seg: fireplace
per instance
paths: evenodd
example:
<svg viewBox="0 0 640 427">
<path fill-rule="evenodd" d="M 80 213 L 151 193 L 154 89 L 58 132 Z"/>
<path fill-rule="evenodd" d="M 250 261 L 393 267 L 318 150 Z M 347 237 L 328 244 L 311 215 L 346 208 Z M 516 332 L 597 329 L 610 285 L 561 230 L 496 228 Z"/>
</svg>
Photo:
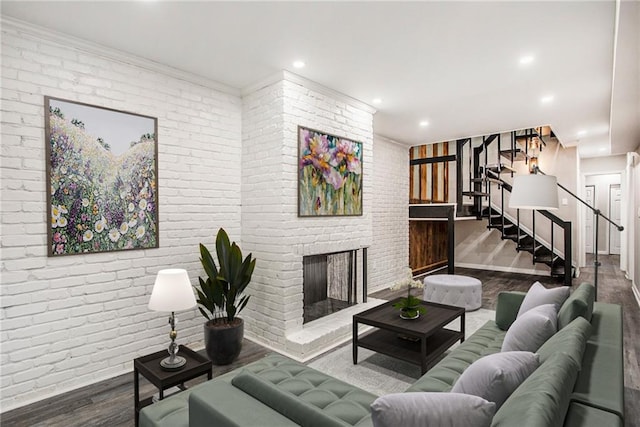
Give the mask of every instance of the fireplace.
<svg viewBox="0 0 640 427">
<path fill-rule="evenodd" d="M 350 250 L 340 252 L 303 256 L 303 298 L 304 302 L 303 323 L 312 321 L 349 307 L 357 303 L 357 250 Z M 367 258 L 363 253 L 363 263 Z"/>
</svg>

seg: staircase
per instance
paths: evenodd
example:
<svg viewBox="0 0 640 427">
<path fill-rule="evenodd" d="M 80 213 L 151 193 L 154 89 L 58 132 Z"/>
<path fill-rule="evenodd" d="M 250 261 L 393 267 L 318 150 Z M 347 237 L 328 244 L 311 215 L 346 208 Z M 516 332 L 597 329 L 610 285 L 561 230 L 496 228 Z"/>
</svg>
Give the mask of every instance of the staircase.
<svg viewBox="0 0 640 427">
<path fill-rule="evenodd" d="M 536 152 L 547 146 L 542 136 L 544 128 L 527 129 L 511 132 L 508 147 L 504 149 L 500 133 L 482 137 L 482 142 L 473 147 L 471 138 L 457 140 L 457 188 L 458 216 L 472 216 L 479 220 L 486 220 L 488 229 L 496 230 L 501 233 L 501 238 L 510 240 L 516 243 L 516 250 L 531 253 L 533 264 L 542 263 L 549 267 L 551 277 L 557 278 L 570 287 L 574 271 L 570 261 L 572 257 L 571 222 L 565 221 L 547 210 L 517 210 L 514 218 L 504 209 L 513 187 L 504 178 L 515 175 L 514 162 L 523 162 L 527 164 L 537 161 Z M 496 144 L 497 161 L 489 163 L 489 148 L 490 144 Z M 529 227 L 522 224 L 520 220 L 521 215 L 532 215 Z M 540 227 L 551 227 L 544 240 L 539 234 Z M 560 233 L 564 249 L 562 253 L 558 248 L 556 234 Z M 473 199 L 473 205 L 463 204 L 465 197 Z M 462 169 L 468 169 L 466 178 Z M 531 143 L 536 140 L 536 147 Z"/>
</svg>

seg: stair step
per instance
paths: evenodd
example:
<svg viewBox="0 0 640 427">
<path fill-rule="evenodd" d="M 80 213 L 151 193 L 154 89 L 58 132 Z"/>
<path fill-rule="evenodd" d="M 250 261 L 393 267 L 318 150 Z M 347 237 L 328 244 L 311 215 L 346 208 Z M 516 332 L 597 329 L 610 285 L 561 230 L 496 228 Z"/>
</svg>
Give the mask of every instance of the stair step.
<svg viewBox="0 0 640 427">
<path fill-rule="evenodd" d="M 500 151 L 500 155 L 512 161 L 521 161 L 526 160 L 529 156 L 522 150 L 518 148 L 517 148 L 513 150 L 502 150 Z"/>
<path fill-rule="evenodd" d="M 467 192 L 462 192 L 463 196 L 476 197 L 485 197 L 489 196 L 489 194 L 484 192 L 476 191 L 469 191 Z"/>
<path fill-rule="evenodd" d="M 556 277 L 563 277 L 565 274 L 565 268 L 564 264 L 560 265 L 557 265 L 551 268 L 551 276 Z"/>
<path fill-rule="evenodd" d="M 474 183 L 482 183 L 486 180 L 483 178 L 472 178 L 470 181 Z"/>
<path fill-rule="evenodd" d="M 498 164 L 490 164 L 486 165 L 486 169 L 497 174 L 515 172 L 515 169 L 514 169 L 507 165 L 502 163 Z"/>
<path fill-rule="evenodd" d="M 535 255 L 534 258 L 534 262 L 548 263 L 551 264 L 559 258 L 556 254 L 552 256 L 549 252 L 549 254 L 539 255 Z"/>
</svg>

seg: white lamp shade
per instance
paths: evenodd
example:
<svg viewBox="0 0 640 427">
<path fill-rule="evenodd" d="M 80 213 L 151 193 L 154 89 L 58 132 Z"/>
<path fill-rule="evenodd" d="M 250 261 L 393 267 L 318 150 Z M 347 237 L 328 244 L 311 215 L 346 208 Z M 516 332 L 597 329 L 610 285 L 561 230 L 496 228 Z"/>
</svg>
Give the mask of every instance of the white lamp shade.
<svg viewBox="0 0 640 427">
<path fill-rule="evenodd" d="M 165 269 L 158 272 L 149 302 L 148 308 L 155 311 L 165 311 L 170 312 L 190 309 L 196 305 L 196 301 L 187 272 L 185 269 Z"/>
<path fill-rule="evenodd" d="M 537 174 L 530 174 L 528 175 L 519 175 L 515 176 L 509 203 L 510 208 L 548 210 L 554 210 L 558 209 L 558 189 L 556 176 Z"/>
</svg>

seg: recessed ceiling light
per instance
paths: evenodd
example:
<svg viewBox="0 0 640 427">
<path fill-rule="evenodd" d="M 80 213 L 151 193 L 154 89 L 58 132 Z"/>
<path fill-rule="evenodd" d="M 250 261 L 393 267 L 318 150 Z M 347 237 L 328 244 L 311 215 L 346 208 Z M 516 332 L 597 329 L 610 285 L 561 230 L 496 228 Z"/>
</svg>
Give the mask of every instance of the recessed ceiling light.
<svg viewBox="0 0 640 427">
<path fill-rule="evenodd" d="M 419 122 L 419 126 L 422 127 L 427 127 L 429 124 L 429 122 L 425 120 L 423 120 Z"/>
<path fill-rule="evenodd" d="M 583 136 L 587 134 L 587 131 L 585 130 L 581 130 L 577 132 L 577 136 Z"/>
<path fill-rule="evenodd" d="M 382 99 L 380 98 L 375 98 L 372 100 L 373 104 L 380 104 L 382 103 Z"/>
<path fill-rule="evenodd" d="M 526 65 L 531 64 L 534 60 L 534 56 L 532 55 L 525 55 L 520 58 L 519 63 L 522 65 Z"/>
<path fill-rule="evenodd" d="M 606 151 L 606 147 L 602 147 L 598 150 L 601 152 L 602 152 Z"/>
<path fill-rule="evenodd" d="M 293 62 L 293 67 L 298 69 L 306 67 L 305 66 L 305 62 L 301 60 L 297 60 Z"/>
<path fill-rule="evenodd" d="M 554 96 L 552 95 L 546 95 L 541 98 L 541 102 L 544 103 L 550 103 L 552 100 L 553 102 Z"/>
</svg>

